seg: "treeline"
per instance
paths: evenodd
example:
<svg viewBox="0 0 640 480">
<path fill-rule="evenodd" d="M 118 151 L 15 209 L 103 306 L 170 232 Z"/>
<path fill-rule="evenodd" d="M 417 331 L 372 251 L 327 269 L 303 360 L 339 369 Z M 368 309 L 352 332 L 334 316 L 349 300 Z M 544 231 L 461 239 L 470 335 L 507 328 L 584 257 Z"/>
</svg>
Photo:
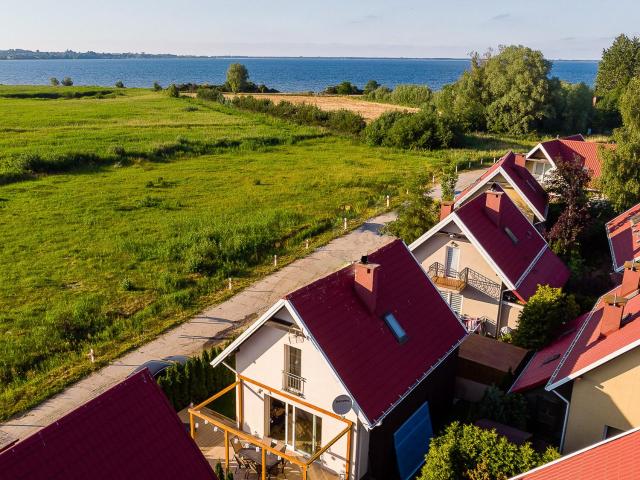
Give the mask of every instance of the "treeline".
<svg viewBox="0 0 640 480">
<path fill-rule="evenodd" d="M 235 375 L 223 365 L 212 367 L 209 363 L 220 354 L 223 348 L 217 346 L 210 350 L 205 349 L 200 356 L 191 358 L 183 365 L 177 363 L 167 369 L 166 374 L 159 378 L 157 382 L 177 412 L 185 408 L 192 402 L 197 405 L 235 381 Z"/>
</svg>

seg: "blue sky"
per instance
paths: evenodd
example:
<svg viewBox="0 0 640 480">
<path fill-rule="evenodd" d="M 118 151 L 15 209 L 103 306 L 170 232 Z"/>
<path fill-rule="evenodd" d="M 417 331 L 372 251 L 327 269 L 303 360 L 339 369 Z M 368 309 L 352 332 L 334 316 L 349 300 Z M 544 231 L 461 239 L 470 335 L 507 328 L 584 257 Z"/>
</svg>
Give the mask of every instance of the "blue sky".
<svg viewBox="0 0 640 480">
<path fill-rule="evenodd" d="M 466 57 L 471 50 L 483 51 L 501 44 L 522 44 L 542 50 L 549 59 L 597 59 L 617 34 L 640 35 L 640 3 L 636 0 L 529 1 L 455 0 L 444 1 L 418 0 L 342 0 L 305 1 L 281 0 L 262 1 L 190 0 L 167 1 L 163 0 L 27 0 L 20 2 L 0 0 L 0 49 L 21 48 L 47 50 L 144 51 L 151 53 L 169 53 L 211 55 L 316 56 Z"/>
</svg>

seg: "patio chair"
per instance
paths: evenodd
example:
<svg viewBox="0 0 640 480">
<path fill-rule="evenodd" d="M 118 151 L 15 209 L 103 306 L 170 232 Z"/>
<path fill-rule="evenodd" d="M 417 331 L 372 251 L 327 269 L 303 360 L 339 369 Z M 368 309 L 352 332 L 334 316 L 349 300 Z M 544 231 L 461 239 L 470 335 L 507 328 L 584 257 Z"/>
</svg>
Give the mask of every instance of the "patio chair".
<svg viewBox="0 0 640 480">
<path fill-rule="evenodd" d="M 286 452 L 286 444 L 282 441 L 277 441 L 276 444 L 275 448 L 280 454 L 284 455 Z M 287 462 L 288 463 L 284 456 L 281 456 L 281 459 L 278 465 L 279 466 L 281 470 L 280 470 L 286 480 L 285 466 Z M 277 475 L 277 467 L 276 469 L 276 477 Z"/>
<path fill-rule="evenodd" d="M 242 445 L 240 439 L 235 435 L 230 441 L 232 448 L 234 452 L 234 459 L 236 462 L 236 473 L 238 468 L 245 469 L 245 479 L 248 475 L 249 471 L 253 470 L 255 473 L 255 468 L 250 460 L 246 459 L 241 455 L 240 450 L 242 449 Z"/>
</svg>

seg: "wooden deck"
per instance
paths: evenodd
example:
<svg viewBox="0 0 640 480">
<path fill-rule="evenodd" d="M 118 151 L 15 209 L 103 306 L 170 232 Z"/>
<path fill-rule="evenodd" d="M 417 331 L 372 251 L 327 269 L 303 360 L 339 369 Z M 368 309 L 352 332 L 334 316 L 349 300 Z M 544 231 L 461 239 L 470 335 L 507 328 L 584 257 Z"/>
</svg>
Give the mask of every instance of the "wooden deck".
<svg viewBox="0 0 640 480">
<path fill-rule="evenodd" d="M 211 424 L 204 424 L 198 420 L 198 426 L 195 437 L 196 443 L 205 457 L 208 461 L 213 469 L 218 462 L 224 466 L 225 453 L 224 450 L 224 434 L 220 429 L 216 432 Z M 322 467 L 321 463 L 322 457 L 310 466 L 307 476 L 308 480 L 340 480 L 340 476 L 333 472 Z M 240 469 L 237 464 L 233 459 L 233 449 L 229 446 L 230 465 L 230 469 L 233 474 L 235 479 L 240 480 L 244 479 L 255 480 L 260 480 L 260 475 L 250 472 L 245 469 Z M 299 467 L 290 463 L 285 466 L 284 474 L 279 470 L 277 475 L 271 475 L 272 480 L 276 478 L 291 480 L 302 480 L 301 472 Z M 185 428 L 189 430 L 189 416 L 188 409 L 183 409 L 178 415 L 185 424 Z M 208 414 L 222 421 L 230 426 L 235 426 L 234 423 L 210 410 L 206 409 Z"/>
<path fill-rule="evenodd" d="M 433 276 L 431 279 L 436 285 L 460 292 L 466 287 L 466 283 L 464 280 L 442 276 Z"/>
</svg>

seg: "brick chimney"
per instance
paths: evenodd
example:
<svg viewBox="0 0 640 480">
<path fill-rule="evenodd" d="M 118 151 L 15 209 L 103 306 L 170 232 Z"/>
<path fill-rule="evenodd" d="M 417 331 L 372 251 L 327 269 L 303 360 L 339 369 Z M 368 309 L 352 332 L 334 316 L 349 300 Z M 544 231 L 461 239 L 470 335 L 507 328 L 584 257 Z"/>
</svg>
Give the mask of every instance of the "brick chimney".
<svg viewBox="0 0 640 480">
<path fill-rule="evenodd" d="M 452 201 L 441 201 L 440 218 L 441 221 L 454 211 L 454 202 Z"/>
<path fill-rule="evenodd" d="M 620 295 L 625 297 L 639 289 L 640 285 L 640 263 L 628 261 L 624 265 L 624 269 L 623 278 L 620 290 Z"/>
<path fill-rule="evenodd" d="M 600 334 L 606 336 L 620 329 L 622 319 L 627 299 L 616 294 L 605 296 L 602 317 L 600 324 Z"/>
<path fill-rule="evenodd" d="M 515 154 L 515 165 L 522 167 L 525 167 L 526 165 L 526 159 L 524 155 L 521 155 Z"/>
<path fill-rule="evenodd" d="M 376 311 L 377 299 L 379 292 L 380 265 L 368 263 L 367 256 L 363 256 L 360 262 L 356 263 L 354 267 L 355 271 L 355 280 L 354 287 L 357 294 L 372 314 Z"/>
<path fill-rule="evenodd" d="M 501 211 L 504 200 L 503 198 L 504 192 L 498 191 L 492 189 L 485 192 L 486 201 L 485 206 L 485 210 L 487 214 L 496 225 L 500 227 L 502 220 L 502 213 Z"/>
</svg>

